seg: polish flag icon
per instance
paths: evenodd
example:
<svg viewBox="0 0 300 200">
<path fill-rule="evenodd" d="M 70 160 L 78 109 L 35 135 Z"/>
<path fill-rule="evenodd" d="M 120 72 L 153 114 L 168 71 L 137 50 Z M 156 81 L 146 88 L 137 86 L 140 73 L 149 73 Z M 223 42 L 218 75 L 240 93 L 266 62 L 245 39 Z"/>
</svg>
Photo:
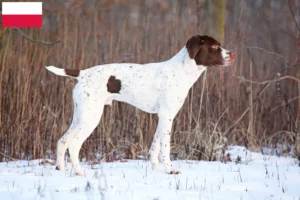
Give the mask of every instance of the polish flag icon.
<svg viewBox="0 0 300 200">
<path fill-rule="evenodd" d="M 42 27 L 42 2 L 2 2 L 2 27 L 17 27 L 21 28 L 26 27 L 36 27 L 34 28 Z"/>
</svg>

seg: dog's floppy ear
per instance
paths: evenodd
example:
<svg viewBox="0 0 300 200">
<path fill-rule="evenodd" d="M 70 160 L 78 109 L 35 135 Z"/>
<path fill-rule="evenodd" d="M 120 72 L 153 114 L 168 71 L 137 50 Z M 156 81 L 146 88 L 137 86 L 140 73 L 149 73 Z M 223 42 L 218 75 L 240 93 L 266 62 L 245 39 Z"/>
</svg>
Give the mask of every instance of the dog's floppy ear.
<svg viewBox="0 0 300 200">
<path fill-rule="evenodd" d="M 193 59 L 195 58 L 200 49 L 200 46 L 204 43 L 205 37 L 206 36 L 202 36 L 199 35 L 195 36 L 194 36 L 190 38 L 187 42 L 186 47 L 188 51 L 189 55 L 190 58 Z"/>
</svg>

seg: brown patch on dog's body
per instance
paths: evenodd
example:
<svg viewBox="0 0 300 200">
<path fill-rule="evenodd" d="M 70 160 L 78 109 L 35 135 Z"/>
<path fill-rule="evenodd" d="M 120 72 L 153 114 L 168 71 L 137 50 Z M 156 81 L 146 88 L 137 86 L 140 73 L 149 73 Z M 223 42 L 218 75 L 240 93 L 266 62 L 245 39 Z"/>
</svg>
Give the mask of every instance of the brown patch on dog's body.
<svg viewBox="0 0 300 200">
<path fill-rule="evenodd" d="M 107 91 L 111 93 L 119 93 L 121 89 L 121 81 L 114 76 L 110 76 L 109 80 L 108 78 L 107 87 Z"/>
<path fill-rule="evenodd" d="M 65 69 L 66 76 L 67 75 L 74 77 L 78 77 L 80 73 L 80 70 L 69 69 Z"/>
<path fill-rule="evenodd" d="M 208 36 L 203 36 L 198 35 L 191 37 L 187 42 L 186 47 L 188 50 L 189 55 L 191 59 L 194 59 L 197 65 L 211 66 L 214 65 L 224 65 L 223 60 L 221 52 L 220 43 L 213 38 Z"/>
</svg>

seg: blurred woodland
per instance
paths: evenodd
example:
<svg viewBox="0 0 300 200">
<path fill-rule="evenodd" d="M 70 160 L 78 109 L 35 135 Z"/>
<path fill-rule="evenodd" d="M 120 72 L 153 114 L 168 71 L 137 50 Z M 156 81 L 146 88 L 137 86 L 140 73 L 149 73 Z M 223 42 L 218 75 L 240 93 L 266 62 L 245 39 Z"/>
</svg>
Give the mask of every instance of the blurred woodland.
<svg viewBox="0 0 300 200">
<path fill-rule="evenodd" d="M 213 160 L 217 159 L 215 152 L 227 145 L 243 145 L 252 150 L 263 151 L 263 147 L 269 147 L 279 155 L 291 153 L 296 156 L 300 156 L 300 0 L 163 0 L 48 0 L 43 2 L 43 27 L 39 29 L 0 28 L 0 160 L 21 159 L 55 158 L 56 145 L 58 140 L 68 128 L 72 119 L 72 90 L 76 80 L 56 76 L 45 70 L 44 66 L 52 65 L 72 69 L 83 69 L 106 63 L 121 62 L 141 63 L 158 62 L 169 59 L 179 51 L 190 37 L 197 34 L 212 36 L 221 42 L 225 48 L 236 51 L 237 59 L 233 66 L 222 68 L 211 68 L 201 77 L 190 91 L 185 103 L 174 121 L 171 145 L 172 158 Z M 90 160 L 101 159 L 103 155 L 110 156 L 126 154 L 139 155 L 146 155 L 152 141 L 157 123 L 157 116 L 145 113 L 127 104 L 114 102 L 112 107 L 106 107 L 99 125 L 83 146 L 81 157 Z"/>
</svg>

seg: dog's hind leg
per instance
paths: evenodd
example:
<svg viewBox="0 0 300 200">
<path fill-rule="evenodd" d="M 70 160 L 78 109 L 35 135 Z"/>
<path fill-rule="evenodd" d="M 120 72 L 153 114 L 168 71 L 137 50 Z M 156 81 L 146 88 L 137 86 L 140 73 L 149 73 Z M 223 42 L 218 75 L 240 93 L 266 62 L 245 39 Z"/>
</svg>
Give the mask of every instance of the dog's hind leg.
<svg viewBox="0 0 300 200">
<path fill-rule="evenodd" d="M 79 154 L 81 147 L 84 142 L 91 134 L 98 124 L 102 113 L 102 111 L 99 111 L 98 114 L 95 110 L 93 113 L 89 113 L 94 117 L 94 119 L 87 121 L 88 120 L 84 120 L 79 124 L 79 131 L 75 134 L 74 135 L 72 141 L 70 142 L 68 147 L 72 164 L 74 168 L 75 174 L 83 176 L 85 174 L 84 173 L 81 169 L 79 162 Z"/>
<path fill-rule="evenodd" d="M 56 162 L 56 169 L 59 170 L 64 171 L 65 169 L 64 160 L 65 154 L 70 142 L 71 142 L 75 135 L 80 131 L 80 127 L 78 125 L 80 117 L 80 99 L 77 97 L 81 95 L 80 94 L 78 91 L 79 87 L 80 86 L 76 85 L 73 91 L 73 98 L 74 110 L 73 117 L 71 125 L 67 131 L 59 140 L 57 144 L 57 150 L 56 155 L 57 153 Z"/>
<path fill-rule="evenodd" d="M 69 129 L 61 139 L 59 140 L 57 150 L 57 169 L 64 170 L 64 155 L 67 148 L 69 149 L 71 160 L 76 174 L 83 175 L 83 173 L 79 166 L 79 162 L 78 158 L 80 149 L 83 143 L 90 135 L 98 124 L 100 120 L 103 110 L 104 105 L 108 95 L 106 91 L 88 91 L 78 83 L 73 90 L 74 111 L 73 120 L 71 125 Z"/>
<path fill-rule="evenodd" d="M 78 124 L 78 127 L 79 131 L 74 134 L 71 142 L 70 142 L 68 147 L 72 164 L 73 164 L 74 170 L 76 175 L 84 175 L 84 172 L 81 170 L 79 162 L 79 154 L 81 147 L 84 142 L 91 134 L 98 124 L 100 120 L 101 117 L 104 104 L 102 102 L 102 106 L 101 110 L 96 109 L 92 111 L 90 109 L 90 112 L 83 115 L 82 121 Z"/>
<path fill-rule="evenodd" d="M 57 154 L 56 169 L 59 170 L 63 171 L 65 170 L 64 159 L 66 150 L 73 134 L 74 135 L 80 130 L 76 128 L 73 124 L 74 120 L 73 118 L 73 121 L 70 127 L 66 133 L 65 133 L 63 137 L 61 137 L 57 144 Z M 75 113 L 74 114 L 75 116 Z"/>
<path fill-rule="evenodd" d="M 84 175 L 84 174 L 80 167 L 79 162 L 79 154 L 81 147 L 84 142 L 91 134 L 98 124 L 101 118 L 103 111 L 104 106 L 108 96 L 104 91 L 101 96 L 99 93 L 92 92 L 82 91 L 77 94 L 79 95 L 74 97 L 74 102 L 79 102 L 76 108 L 78 113 L 76 123 L 74 123 L 74 127 L 77 131 L 72 134 L 71 139 L 68 145 L 71 161 L 73 165 L 75 173 L 78 175 Z"/>
</svg>

